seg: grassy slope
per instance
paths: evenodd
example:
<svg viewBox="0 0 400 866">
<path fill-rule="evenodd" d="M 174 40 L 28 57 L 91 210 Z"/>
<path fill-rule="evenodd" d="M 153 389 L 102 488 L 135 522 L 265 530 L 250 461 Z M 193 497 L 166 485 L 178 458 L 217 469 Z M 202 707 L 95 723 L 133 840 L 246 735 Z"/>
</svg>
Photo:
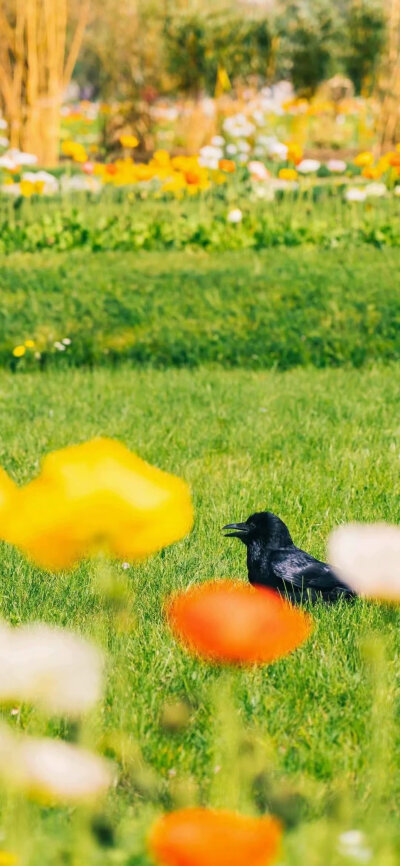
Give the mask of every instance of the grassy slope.
<svg viewBox="0 0 400 866">
<path fill-rule="evenodd" d="M 159 366 L 178 366 L 212 362 L 233 366 L 286 368 L 310 364 L 320 367 L 350 363 L 356 366 L 371 360 L 391 360 L 400 358 L 400 297 L 393 275 L 399 269 L 400 253 L 396 250 L 362 250 L 321 251 L 304 248 L 300 250 L 228 253 L 213 258 L 204 253 L 158 254 L 122 253 L 14 254 L 0 268 L 0 363 L 9 366 L 13 346 L 33 337 L 46 359 L 61 365 L 106 362 L 124 358 Z M 52 343 L 68 335 L 73 343 L 61 357 Z M 31 364 L 38 366 L 30 351 Z"/>
<path fill-rule="evenodd" d="M 46 451 L 102 433 L 119 438 L 149 460 L 190 480 L 197 510 L 195 528 L 190 538 L 128 572 L 136 596 L 137 626 L 130 633 L 108 638 L 112 657 L 107 701 L 98 721 L 99 730 L 124 730 L 139 736 L 145 757 L 161 775 L 164 802 L 173 803 L 175 782 L 191 774 L 206 792 L 219 756 L 212 752 L 213 732 L 210 722 L 211 685 L 217 674 L 187 657 L 174 644 L 163 623 L 161 605 L 166 592 L 191 582 L 221 576 L 245 577 L 244 551 L 238 542 L 221 538 L 220 526 L 227 521 L 245 518 L 253 509 L 269 507 L 287 520 L 296 541 L 316 555 L 324 556 L 326 536 L 334 524 L 353 519 L 398 521 L 398 369 L 389 366 L 365 371 L 220 372 L 204 368 L 195 371 L 135 372 L 130 369 L 64 372 L 20 376 L 0 375 L 0 463 L 21 483 L 37 472 L 38 461 Z M 316 817 L 333 801 L 330 792 L 344 789 L 357 795 L 354 817 L 349 804 L 341 827 L 368 822 L 367 805 L 373 789 L 369 779 L 371 689 L 366 667 L 360 655 L 360 640 L 374 627 L 392 640 L 391 655 L 398 657 L 400 612 L 359 602 L 354 606 L 316 611 L 316 630 L 307 646 L 268 670 L 238 674 L 236 688 L 242 719 L 258 729 L 261 739 L 271 737 L 278 774 L 307 790 L 307 816 Z M 50 577 L 29 566 L 15 551 L 4 547 L 1 553 L 1 590 L 3 614 L 13 622 L 41 618 L 105 636 L 106 618 L 93 595 L 88 566 L 82 565 L 75 573 Z M 382 830 L 398 832 L 400 743 L 397 737 L 394 757 L 385 752 L 385 765 L 393 767 L 391 781 L 385 782 L 384 818 L 376 816 Z M 162 703 L 173 695 L 193 702 L 192 720 L 185 731 L 172 737 L 159 727 Z M 132 777 L 126 778 L 117 798 L 112 797 L 110 808 L 115 817 L 129 804 L 143 802 Z M 398 705 L 400 681 L 398 667 L 390 668 L 390 695 Z M 234 767 L 230 766 L 226 797 L 232 796 Z M 22 717 L 29 727 L 36 721 L 25 710 Z M 298 851 L 287 863 L 304 863 Z M 48 832 L 45 852 L 52 851 Z"/>
</svg>

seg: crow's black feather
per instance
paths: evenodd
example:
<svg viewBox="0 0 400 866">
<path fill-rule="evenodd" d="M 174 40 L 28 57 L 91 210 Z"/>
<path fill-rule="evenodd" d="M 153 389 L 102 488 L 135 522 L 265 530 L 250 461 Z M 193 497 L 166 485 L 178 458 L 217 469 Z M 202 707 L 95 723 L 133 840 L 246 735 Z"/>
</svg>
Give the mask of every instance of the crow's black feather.
<svg viewBox="0 0 400 866">
<path fill-rule="evenodd" d="M 342 597 L 348 599 L 352 598 L 355 594 L 335 572 L 330 566 L 295 546 L 285 523 L 271 512 L 260 512 L 252 515 L 243 523 L 229 524 L 223 528 L 234 530 L 227 536 L 239 537 L 247 546 L 247 565 L 250 584 L 269 587 L 276 590 L 296 603 L 308 600 L 314 601 L 319 598 L 331 603 Z"/>
</svg>

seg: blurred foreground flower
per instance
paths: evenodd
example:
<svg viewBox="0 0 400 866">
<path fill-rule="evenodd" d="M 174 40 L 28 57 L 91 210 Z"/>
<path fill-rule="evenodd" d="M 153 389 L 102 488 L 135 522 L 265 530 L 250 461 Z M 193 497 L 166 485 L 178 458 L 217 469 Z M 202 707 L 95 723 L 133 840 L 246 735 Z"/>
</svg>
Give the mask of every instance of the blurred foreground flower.
<svg viewBox="0 0 400 866">
<path fill-rule="evenodd" d="M 190 649 L 211 660 L 239 664 L 268 663 L 286 654 L 300 645 L 311 633 L 311 619 L 302 611 L 291 606 L 273 591 L 227 580 L 221 580 L 200 584 L 176 595 L 169 601 L 167 611 L 170 624 L 174 632 Z"/>
<path fill-rule="evenodd" d="M 149 839 L 149 848 L 156 862 L 165 866 L 267 866 L 274 861 L 278 854 L 281 835 L 280 825 L 275 819 L 268 817 L 257 818 L 240 815 L 234 812 L 209 810 L 204 808 L 187 808 L 170 813 L 158 819 L 153 826 Z"/>
<path fill-rule="evenodd" d="M 370 597 L 389 600 L 400 600 L 400 528 L 385 524 L 354 524 L 340 527 L 331 534 L 328 544 L 329 560 L 343 576 L 350 587 L 360 594 Z"/>
<path fill-rule="evenodd" d="M 38 623 L 13 629 L 1 622 L 0 627 L 0 702 L 20 701 L 38 703 L 51 712 L 77 716 L 89 709 L 100 697 L 102 689 L 102 675 L 103 661 L 100 652 L 86 640 L 68 631 Z"/>
<path fill-rule="evenodd" d="M 4 474 L 0 476 L 0 532 L 3 539 L 17 546 L 40 566 L 49 569 L 68 568 L 83 557 L 93 552 L 104 550 L 124 560 L 137 560 L 181 539 L 192 527 L 193 515 L 189 489 L 182 480 L 146 463 L 118 442 L 106 439 L 96 439 L 81 445 L 71 446 L 46 456 L 39 477 L 21 488 L 13 485 Z"/>
<path fill-rule="evenodd" d="M 114 779 L 114 772 L 111 764 L 104 759 L 82 748 L 57 740 L 16 736 L 4 726 L 0 728 L 0 777 L 5 785 L 42 802 L 51 803 L 72 803 L 95 799 L 104 794 Z"/>
<path fill-rule="evenodd" d="M 138 138 L 136 136 L 129 134 L 124 134 L 120 136 L 120 144 L 125 148 L 135 148 L 138 146 L 139 142 Z"/>
</svg>

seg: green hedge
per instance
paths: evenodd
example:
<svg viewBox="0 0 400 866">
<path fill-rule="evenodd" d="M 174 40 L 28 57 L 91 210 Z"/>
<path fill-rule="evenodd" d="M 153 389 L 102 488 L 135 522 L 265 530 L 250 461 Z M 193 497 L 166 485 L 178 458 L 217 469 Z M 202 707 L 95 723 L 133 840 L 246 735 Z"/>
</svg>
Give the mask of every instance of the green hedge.
<svg viewBox="0 0 400 866">
<path fill-rule="evenodd" d="M 155 254 L 88 253 L 17 255 L 8 257 L 0 268 L 0 362 L 3 366 L 20 369 L 53 365 L 115 363 L 123 359 L 159 367 L 217 363 L 224 366 L 273 367 L 284 369 L 300 365 L 331 366 L 348 363 L 357 366 L 376 359 L 391 360 L 400 358 L 400 295 L 395 277 L 400 264 L 400 251 L 348 250 L 339 252 L 300 248 L 259 254 L 252 252 L 215 255 L 181 253 Z M 12 349 L 28 339 L 36 342 L 19 361 L 13 357 Z M 72 343 L 62 350 L 53 344 L 69 338 Z"/>
</svg>

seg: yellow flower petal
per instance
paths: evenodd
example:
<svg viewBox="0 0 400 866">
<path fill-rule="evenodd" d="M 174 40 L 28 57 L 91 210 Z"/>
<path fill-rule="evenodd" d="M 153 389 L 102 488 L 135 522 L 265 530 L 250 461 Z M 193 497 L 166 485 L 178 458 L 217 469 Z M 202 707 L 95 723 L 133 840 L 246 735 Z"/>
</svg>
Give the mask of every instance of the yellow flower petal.
<svg viewBox="0 0 400 866">
<path fill-rule="evenodd" d="M 33 348 L 35 346 L 35 342 L 33 340 L 29 339 L 27 340 L 25 340 L 25 347 L 29 348 Z"/>
<path fill-rule="evenodd" d="M 49 569 L 67 568 L 93 551 L 104 550 L 124 560 L 140 559 L 182 538 L 192 527 L 193 515 L 189 489 L 183 481 L 146 463 L 118 442 L 106 439 L 96 439 L 82 445 L 69 447 L 49 455 L 45 458 L 40 476 L 19 490 L 11 499 L 9 508 L 4 509 L 0 529 L 4 539 L 16 545 L 40 566 Z"/>
<path fill-rule="evenodd" d="M 25 346 L 23 345 L 19 345 L 14 348 L 12 353 L 14 357 L 18 357 L 17 358 L 21 357 L 25 354 L 26 350 Z"/>
</svg>

